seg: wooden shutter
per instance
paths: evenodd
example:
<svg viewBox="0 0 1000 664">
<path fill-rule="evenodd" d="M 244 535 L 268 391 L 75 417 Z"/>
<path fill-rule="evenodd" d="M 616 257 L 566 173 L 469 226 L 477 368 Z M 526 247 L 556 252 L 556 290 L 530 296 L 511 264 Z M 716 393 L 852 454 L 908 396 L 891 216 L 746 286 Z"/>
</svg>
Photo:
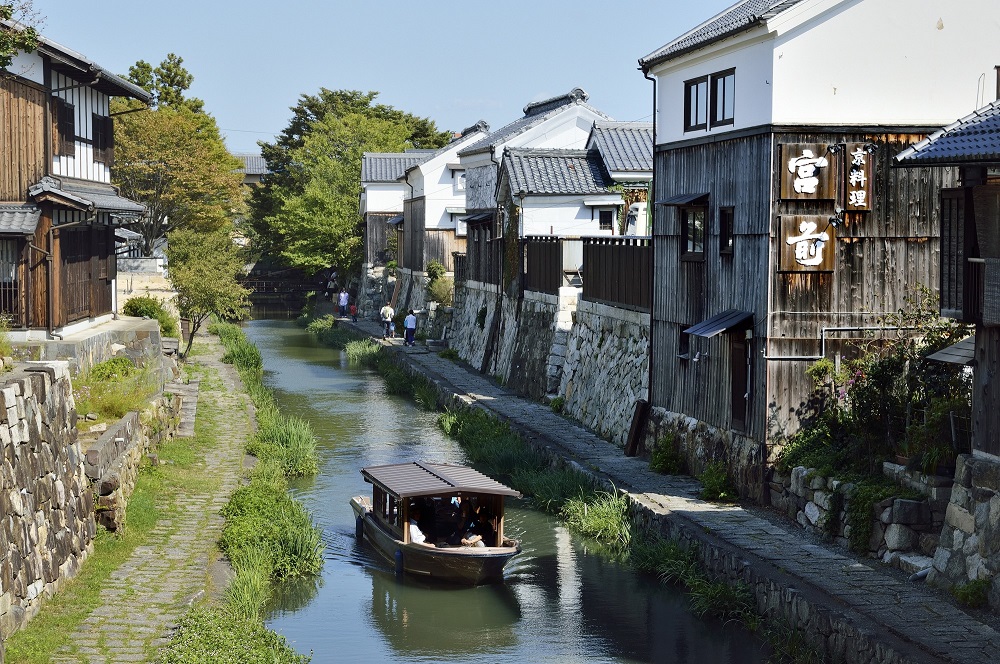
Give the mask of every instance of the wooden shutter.
<svg viewBox="0 0 1000 664">
<path fill-rule="evenodd" d="M 742 431 L 747 431 L 747 414 L 749 398 L 749 373 L 747 349 L 748 344 L 741 331 L 730 334 L 731 395 L 731 425 L 733 430 Z"/>
<path fill-rule="evenodd" d="M 103 116 L 105 145 L 104 146 L 104 163 L 109 166 L 114 165 L 114 122 L 112 117 L 108 116 Z"/>
<path fill-rule="evenodd" d="M 76 134 L 75 117 L 75 110 L 74 106 L 60 99 L 56 99 L 56 139 L 54 142 L 54 153 L 60 155 L 75 156 L 75 138 Z"/>
<path fill-rule="evenodd" d="M 108 116 L 104 116 L 96 114 L 92 114 L 92 133 L 93 141 L 94 161 L 104 163 L 110 166 L 113 162 L 113 119 Z"/>
</svg>

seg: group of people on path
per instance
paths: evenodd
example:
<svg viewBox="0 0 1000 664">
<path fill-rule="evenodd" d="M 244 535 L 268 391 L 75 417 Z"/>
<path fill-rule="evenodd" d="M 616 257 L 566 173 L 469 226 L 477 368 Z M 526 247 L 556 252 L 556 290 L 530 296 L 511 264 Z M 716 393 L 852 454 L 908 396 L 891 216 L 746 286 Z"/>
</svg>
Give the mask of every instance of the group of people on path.
<svg viewBox="0 0 1000 664">
<path fill-rule="evenodd" d="M 395 337 L 395 323 L 394 321 L 395 311 L 390 303 L 386 303 L 380 311 L 380 316 L 383 326 L 383 339 Z M 414 346 L 417 323 L 417 319 L 414 310 L 410 309 L 403 322 L 405 336 L 404 337 L 404 344 L 407 346 Z"/>
</svg>

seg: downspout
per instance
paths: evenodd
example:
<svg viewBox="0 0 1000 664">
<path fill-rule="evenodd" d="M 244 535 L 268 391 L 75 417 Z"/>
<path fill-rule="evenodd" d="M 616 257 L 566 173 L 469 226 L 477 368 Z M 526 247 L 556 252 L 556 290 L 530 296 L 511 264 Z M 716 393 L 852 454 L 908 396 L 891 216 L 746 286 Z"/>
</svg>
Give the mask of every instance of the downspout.
<svg viewBox="0 0 1000 664">
<path fill-rule="evenodd" d="M 648 366 L 647 389 L 646 402 L 651 405 L 654 369 L 654 345 L 652 336 L 654 307 L 655 298 L 654 289 L 656 284 L 655 273 L 655 242 L 653 232 L 655 224 L 655 206 L 654 201 L 656 189 L 656 177 L 657 99 L 657 78 L 649 76 L 648 70 L 643 67 L 642 71 L 645 78 L 653 83 L 652 108 L 652 136 L 653 166 L 647 199 L 647 221 L 651 247 L 651 267 L 649 271 L 650 315 L 650 336 Z"/>
</svg>

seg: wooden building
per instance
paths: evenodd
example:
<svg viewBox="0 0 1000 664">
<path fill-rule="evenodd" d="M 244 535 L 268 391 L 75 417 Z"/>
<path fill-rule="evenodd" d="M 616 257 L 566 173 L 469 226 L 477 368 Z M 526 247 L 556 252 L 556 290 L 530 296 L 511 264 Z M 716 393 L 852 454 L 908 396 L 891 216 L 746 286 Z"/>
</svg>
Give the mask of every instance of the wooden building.
<svg viewBox="0 0 1000 664">
<path fill-rule="evenodd" d="M 115 310 L 115 226 L 144 214 L 144 206 L 119 196 L 109 181 L 114 159 L 113 122 L 109 108 L 110 97 L 125 96 L 148 102 L 150 97 L 144 90 L 107 71 L 76 52 L 42 37 L 36 51 L 17 54 L 6 71 L 0 72 L 0 126 L 3 135 L 0 168 L 0 314 L 8 317 L 15 336 L 64 334 L 112 316 Z M 10 24 L 2 23 L 0 29 L 15 29 Z"/>
<path fill-rule="evenodd" d="M 959 186 L 941 190 L 939 202 L 941 218 L 940 251 L 940 280 L 941 314 L 975 326 L 975 339 L 964 340 L 941 354 L 943 360 L 973 366 L 972 413 L 972 452 L 974 456 L 1000 461 L 1000 386 L 993 379 L 1000 371 L 1000 104 L 999 100 L 939 131 L 896 156 L 896 164 L 907 168 L 950 167 L 959 169 Z M 1000 79 L 998 75 L 997 91 L 1000 98 Z"/>
<path fill-rule="evenodd" d="M 745 0 L 639 60 L 643 72 L 653 79 L 656 105 L 650 403 L 658 421 L 675 430 L 693 466 L 722 457 L 744 495 L 761 498 L 769 461 L 812 411 L 813 384 L 804 371 L 820 357 L 839 361 L 849 340 L 880 333 L 880 315 L 902 308 L 909 285 L 938 283 L 939 192 L 955 183 L 953 169 L 891 169 L 892 155 L 923 138 L 954 113 L 962 91 L 993 66 L 986 16 L 997 17 L 1000 8 L 983 0 L 974 11 L 942 1 L 916 0 L 903 13 L 878 0 Z M 874 25 L 892 26 L 874 38 L 860 28 Z M 817 48 L 829 49 L 829 58 L 816 58 Z"/>
</svg>

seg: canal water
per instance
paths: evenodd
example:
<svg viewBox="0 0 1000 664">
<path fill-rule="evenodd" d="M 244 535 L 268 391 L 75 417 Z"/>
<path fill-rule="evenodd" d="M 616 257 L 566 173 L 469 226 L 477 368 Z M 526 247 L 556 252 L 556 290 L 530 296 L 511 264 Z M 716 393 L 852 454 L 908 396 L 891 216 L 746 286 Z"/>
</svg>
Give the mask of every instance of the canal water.
<svg viewBox="0 0 1000 664">
<path fill-rule="evenodd" d="M 253 321 L 245 330 L 264 355 L 265 379 L 284 411 L 310 421 L 319 441 L 320 471 L 316 477 L 293 481 L 292 492 L 308 507 L 323 532 L 325 563 L 321 578 L 285 584 L 278 592 L 266 623 L 300 652 L 313 654 L 313 662 L 645 662 L 750 664 L 766 661 L 762 642 L 736 625 L 698 619 L 689 612 L 683 594 L 602 558 L 584 539 L 570 533 L 555 519 L 516 502 L 509 504 L 504 530 L 522 541 L 524 552 L 509 565 L 504 584 L 469 588 L 443 587 L 394 576 L 393 569 L 366 541 L 357 541 L 349 497 L 371 491 L 358 472 L 364 466 L 422 459 L 465 464 L 461 448 L 436 427 L 436 416 L 386 392 L 380 377 L 367 369 L 350 365 L 343 353 L 319 346 L 309 334 L 287 321 Z"/>
</svg>

